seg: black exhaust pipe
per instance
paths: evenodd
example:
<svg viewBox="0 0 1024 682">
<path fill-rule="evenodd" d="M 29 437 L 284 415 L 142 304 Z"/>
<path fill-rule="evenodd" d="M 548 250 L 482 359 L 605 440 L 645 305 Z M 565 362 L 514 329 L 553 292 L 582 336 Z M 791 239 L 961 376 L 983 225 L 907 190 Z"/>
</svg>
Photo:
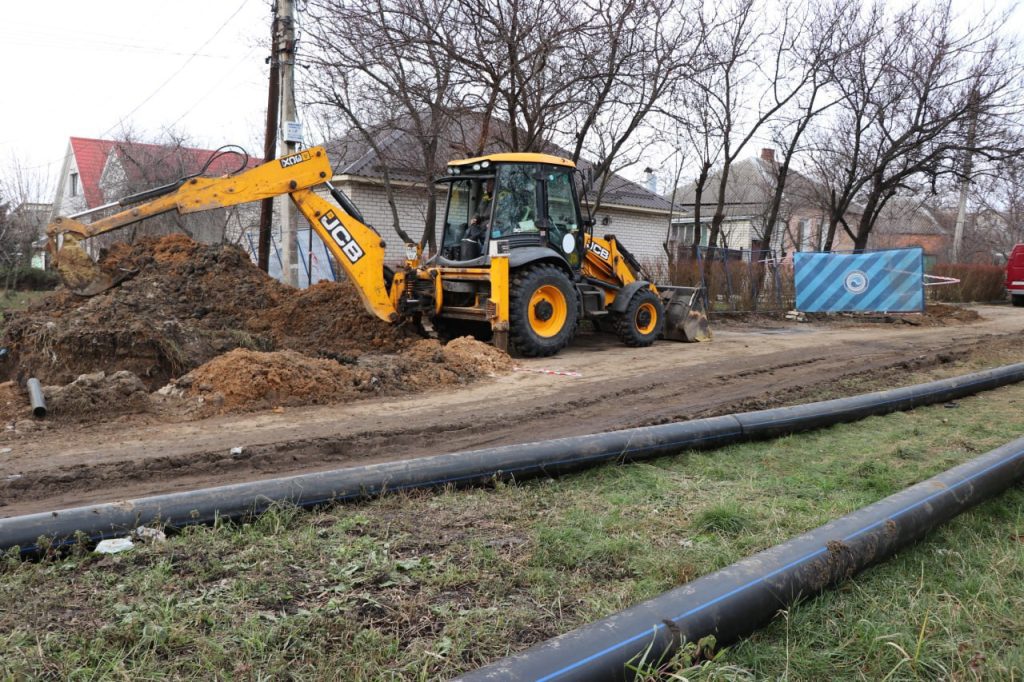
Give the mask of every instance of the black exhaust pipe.
<svg viewBox="0 0 1024 682">
<path fill-rule="evenodd" d="M 36 553 L 38 537 L 48 535 L 56 546 L 73 542 L 77 532 L 92 541 L 125 535 L 138 526 L 156 523 L 179 526 L 250 516 L 281 502 L 305 507 L 375 496 L 396 490 L 487 483 L 495 479 L 516 479 L 567 472 L 609 461 L 631 461 L 784 434 L 948 400 L 1024 380 L 1024 362 L 953 378 L 863 395 L 803 405 L 566 438 L 298 475 L 23 516 L 0 519 L 0 550 L 19 545 L 23 553 Z"/>
<path fill-rule="evenodd" d="M 460 677 L 463 682 L 502 681 L 593 681 L 631 679 L 626 663 L 644 658 L 656 662 L 669 656 L 684 642 L 694 642 L 713 634 L 718 644 L 728 644 L 768 622 L 778 611 L 842 581 L 921 538 L 927 531 L 1002 491 L 1024 476 L 1024 437 L 791 540 L 621 612 Z"/>
</svg>

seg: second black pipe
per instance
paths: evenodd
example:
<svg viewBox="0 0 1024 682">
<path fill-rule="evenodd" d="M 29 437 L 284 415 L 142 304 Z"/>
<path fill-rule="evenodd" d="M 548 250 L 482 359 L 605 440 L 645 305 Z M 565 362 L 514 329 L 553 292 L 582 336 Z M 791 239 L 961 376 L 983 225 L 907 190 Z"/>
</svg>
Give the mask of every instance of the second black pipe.
<svg viewBox="0 0 1024 682">
<path fill-rule="evenodd" d="M 775 436 L 949 400 L 1024 380 L 1024 362 L 958 377 L 874 393 L 802 405 L 595 434 L 449 454 L 265 480 L 0 519 L 0 550 L 18 546 L 24 554 L 38 552 L 37 539 L 44 535 L 58 545 L 75 541 L 75 536 L 93 541 L 125 535 L 138 526 L 158 523 L 177 527 L 261 513 L 275 503 L 289 503 L 304 507 L 383 494 L 390 491 L 448 485 L 470 485 L 498 479 L 522 478 L 560 473 L 610 461 L 629 461 Z"/>
</svg>

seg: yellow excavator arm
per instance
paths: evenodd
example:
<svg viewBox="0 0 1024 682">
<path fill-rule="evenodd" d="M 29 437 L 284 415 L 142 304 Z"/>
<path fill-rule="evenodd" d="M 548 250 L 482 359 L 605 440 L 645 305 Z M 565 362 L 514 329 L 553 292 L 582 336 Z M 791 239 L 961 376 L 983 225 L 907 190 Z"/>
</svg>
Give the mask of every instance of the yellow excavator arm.
<svg viewBox="0 0 1024 682">
<path fill-rule="evenodd" d="M 60 275 L 66 286 L 82 295 L 94 295 L 118 283 L 110 274 L 102 272 L 80 245 L 83 240 L 131 225 L 145 219 L 175 210 L 181 215 L 237 205 L 288 194 L 339 263 L 354 282 L 367 309 L 383 320 L 396 321 L 398 316 L 395 302 L 391 299 L 384 280 L 384 243 L 373 229 L 345 211 L 337 208 L 314 192 L 312 187 L 329 181 L 333 174 L 324 147 L 314 147 L 231 176 L 218 178 L 198 177 L 126 198 L 116 203 L 123 205 L 141 202 L 114 214 L 86 224 L 72 218 L 58 217 L 47 228 L 48 246 Z"/>
</svg>

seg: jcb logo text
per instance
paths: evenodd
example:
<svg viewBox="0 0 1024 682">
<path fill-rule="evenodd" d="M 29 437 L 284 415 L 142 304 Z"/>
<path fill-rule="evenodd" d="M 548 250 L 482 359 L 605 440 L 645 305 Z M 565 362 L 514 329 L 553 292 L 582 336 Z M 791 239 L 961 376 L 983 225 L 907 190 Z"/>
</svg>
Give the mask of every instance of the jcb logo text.
<svg viewBox="0 0 1024 682">
<path fill-rule="evenodd" d="M 608 250 L 601 246 L 596 242 L 592 242 L 589 246 L 589 250 L 597 255 L 602 259 L 606 261 L 608 260 L 610 255 Z"/>
<path fill-rule="evenodd" d="M 333 211 L 325 214 L 319 218 L 321 225 L 329 232 L 331 236 L 351 263 L 355 263 L 366 254 L 362 248 L 353 238 Z"/>
</svg>

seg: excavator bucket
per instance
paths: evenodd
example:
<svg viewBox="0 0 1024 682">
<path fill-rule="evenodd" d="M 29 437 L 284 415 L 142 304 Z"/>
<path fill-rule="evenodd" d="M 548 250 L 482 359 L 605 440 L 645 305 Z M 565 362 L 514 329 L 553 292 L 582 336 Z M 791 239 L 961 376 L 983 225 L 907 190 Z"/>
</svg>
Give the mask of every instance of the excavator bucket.
<svg viewBox="0 0 1024 682">
<path fill-rule="evenodd" d="M 711 336 L 705 303 L 706 299 L 704 287 L 659 286 L 658 290 L 663 302 L 666 316 L 666 322 L 663 335 L 666 339 L 688 342 L 698 342 L 711 340 Z"/>
<path fill-rule="evenodd" d="M 125 277 L 116 278 L 102 271 L 85 250 L 78 239 L 73 234 L 65 234 L 60 237 L 51 238 L 51 249 L 59 276 L 66 287 L 77 295 L 84 296 L 93 296 L 115 286 L 125 279 Z M 54 239 L 59 239 L 61 243 L 58 248 L 54 248 Z"/>
</svg>

